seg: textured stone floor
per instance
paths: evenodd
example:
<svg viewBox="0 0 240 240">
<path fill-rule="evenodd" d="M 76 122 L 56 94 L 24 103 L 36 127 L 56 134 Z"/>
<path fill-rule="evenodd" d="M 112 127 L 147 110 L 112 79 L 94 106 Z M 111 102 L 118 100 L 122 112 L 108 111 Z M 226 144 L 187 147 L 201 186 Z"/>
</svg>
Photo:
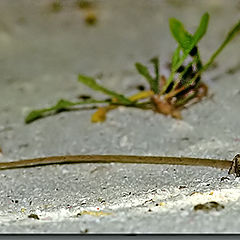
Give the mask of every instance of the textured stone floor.
<svg viewBox="0 0 240 240">
<path fill-rule="evenodd" d="M 162 74 L 176 45 L 169 31 L 168 22 L 169 17 L 175 17 L 183 21 L 188 29 L 194 31 L 203 13 L 208 11 L 210 15 L 209 31 L 199 44 L 202 58 L 206 61 L 221 42 L 229 30 L 240 18 L 240 2 L 235 0 L 226 2 L 221 0 L 184 1 L 128 0 L 104 0 L 95 2 L 94 11 L 97 17 L 97 25 L 89 26 L 84 22 L 86 11 L 78 8 L 75 1 L 61 1 L 62 8 L 58 11 L 51 10 L 53 1 L 1 0 L 0 5 L 0 133 L 1 161 L 7 161 L 44 156 L 67 154 L 121 154 L 201 157 L 225 159 L 231 160 L 240 150 L 239 103 L 240 102 L 239 37 L 232 41 L 217 59 L 215 68 L 208 71 L 203 76 L 213 97 L 184 110 L 182 121 L 163 116 L 152 112 L 133 109 L 119 108 L 109 113 L 107 121 L 100 124 L 92 124 L 90 120 L 93 110 L 66 112 L 40 120 L 28 125 L 24 125 L 24 118 L 30 110 L 53 105 L 62 97 L 73 101 L 81 93 L 90 94 L 100 98 L 102 94 L 96 93 L 77 82 L 78 73 L 99 77 L 102 83 L 110 88 L 128 95 L 136 93 L 136 85 L 145 83 L 135 70 L 134 63 L 138 61 L 146 63 L 153 56 L 160 56 Z M 209 168 L 160 165 L 120 164 L 81 164 L 77 165 L 61 165 L 4 171 L 0 172 L 0 231 L 6 233 L 61 233 L 222 233 L 239 232 L 240 194 L 240 180 L 226 174 L 228 172 Z M 214 200 L 225 207 L 211 211 L 194 211 L 194 206 Z M 29 218 L 29 214 L 36 214 L 39 219 Z"/>
</svg>

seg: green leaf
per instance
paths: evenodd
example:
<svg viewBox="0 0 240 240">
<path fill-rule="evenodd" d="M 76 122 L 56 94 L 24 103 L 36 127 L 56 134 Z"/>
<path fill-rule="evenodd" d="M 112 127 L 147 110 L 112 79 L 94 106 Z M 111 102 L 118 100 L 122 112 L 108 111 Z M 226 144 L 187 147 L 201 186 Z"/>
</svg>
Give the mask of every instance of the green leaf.
<svg viewBox="0 0 240 240">
<path fill-rule="evenodd" d="M 54 107 L 54 110 L 57 111 L 62 111 L 68 109 L 70 107 L 75 105 L 75 103 L 69 101 L 64 99 L 60 99 Z"/>
<path fill-rule="evenodd" d="M 178 69 L 183 63 L 191 51 L 197 44 L 204 35 L 206 32 L 208 24 L 209 19 L 209 15 L 210 14 L 206 13 L 202 16 L 199 26 L 196 31 L 192 37 L 188 37 L 191 36 L 184 28 L 183 24 L 174 18 L 170 19 L 170 29 L 172 32 L 174 37 L 183 49 L 183 54 L 180 58 L 177 63 L 175 63 L 173 67 L 170 75 L 168 79 L 161 92 L 161 94 L 164 94 L 168 87 L 170 85 L 174 78 L 175 73 Z"/>
<path fill-rule="evenodd" d="M 155 77 L 153 84 L 153 89 L 151 89 L 155 92 L 153 93 L 159 93 L 159 74 L 160 76 L 159 71 L 159 58 L 157 57 L 153 57 L 155 58 L 150 59 L 150 62 L 154 65 Z"/>
<path fill-rule="evenodd" d="M 148 82 L 149 82 L 149 83 L 151 87 L 154 80 L 150 74 L 147 67 L 142 64 L 138 62 L 134 64 L 136 65 L 135 66 L 137 70 L 139 73 L 140 74 L 145 77 Z"/>
<path fill-rule="evenodd" d="M 186 31 L 183 24 L 178 20 L 174 18 L 172 18 L 169 20 L 170 28 L 171 32 L 175 39 L 180 45 L 184 51 L 188 51 L 189 47 L 191 46 L 193 41 L 193 37 Z"/>
<path fill-rule="evenodd" d="M 172 59 L 171 67 L 173 70 L 178 63 L 180 59 L 180 52 L 181 48 L 180 45 L 179 45 L 174 52 Z"/>
<path fill-rule="evenodd" d="M 60 99 L 57 103 L 57 104 L 51 107 L 37 110 L 34 110 L 29 113 L 25 119 L 25 123 L 29 123 L 34 121 L 40 118 L 42 118 L 46 116 L 48 114 L 54 111 L 56 112 L 60 112 L 66 110 L 70 107 L 75 105 L 77 104 L 64 99 Z"/>
<path fill-rule="evenodd" d="M 102 92 L 105 94 L 115 98 L 121 103 L 125 105 L 129 105 L 132 104 L 132 101 L 131 101 L 126 97 L 123 95 L 110 90 L 98 84 L 95 80 L 96 79 L 86 76 L 82 75 L 78 75 L 78 81 L 86 85 L 94 90 Z"/>
<path fill-rule="evenodd" d="M 142 75 L 148 82 L 150 86 L 151 90 L 155 91 L 153 92 L 156 93 L 158 92 L 158 87 L 156 87 L 156 82 L 155 80 L 150 74 L 147 67 L 142 64 L 138 62 L 134 64 L 136 65 L 135 66 L 140 75 Z"/>
<path fill-rule="evenodd" d="M 220 46 L 213 54 L 208 61 L 203 67 L 202 69 L 204 69 L 201 71 L 204 71 L 212 64 L 214 60 L 224 48 L 236 35 L 240 30 L 240 20 L 229 32 L 227 35 L 227 36 L 223 42 Z"/>
<path fill-rule="evenodd" d="M 220 46 L 213 54 L 208 61 L 197 73 L 191 81 L 189 81 L 188 85 L 190 86 L 197 78 L 203 72 L 212 64 L 215 59 L 229 42 L 236 36 L 236 34 L 240 32 L 240 21 L 238 21 L 229 32 L 227 35 L 227 36 L 223 42 Z"/>
<path fill-rule="evenodd" d="M 180 45 L 184 51 L 185 52 L 189 53 L 192 49 L 199 41 L 204 35 L 206 32 L 208 24 L 209 19 L 209 15 L 210 14 L 206 13 L 202 16 L 199 26 L 193 36 L 185 30 L 184 25 L 178 20 L 174 18 L 169 19 L 170 29 L 173 35 L 176 40 Z"/>
<path fill-rule="evenodd" d="M 27 123 L 27 124 L 32 122 L 38 119 L 43 117 L 45 112 L 49 111 L 46 109 L 42 109 L 44 110 L 35 110 L 30 112 L 25 119 L 25 123 Z"/>
<path fill-rule="evenodd" d="M 200 24 L 198 28 L 194 34 L 192 38 L 192 39 L 191 43 L 187 46 L 187 43 L 186 46 L 188 47 L 185 47 L 184 52 L 177 65 L 176 63 L 175 67 L 173 69 L 174 72 L 180 67 L 190 52 L 194 47 L 200 40 L 203 36 L 205 33 L 207 29 L 209 19 L 209 15 L 210 14 L 206 13 L 202 16 L 200 23 Z"/>
<path fill-rule="evenodd" d="M 190 51 L 192 50 L 192 49 L 199 41 L 205 34 L 207 30 L 209 19 L 209 15 L 207 12 L 202 16 L 199 26 L 193 36 L 193 40 L 192 45 Z"/>
<path fill-rule="evenodd" d="M 87 104 L 108 103 L 111 101 L 105 100 L 99 100 L 91 99 L 84 101 L 76 102 L 72 102 L 64 99 L 60 99 L 57 103 L 57 104 L 51 107 L 32 111 L 27 115 L 25 119 L 25 123 L 30 123 L 40 118 L 42 118 L 52 114 L 61 112 L 62 111 L 66 111 L 71 110 L 73 106 Z"/>
<path fill-rule="evenodd" d="M 153 57 L 155 58 L 150 59 L 150 62 L 154 65 L 155 75 L 155 79 L 158 79 L 159 77 L 159 58 L 157 57 Z"/>
</svg>

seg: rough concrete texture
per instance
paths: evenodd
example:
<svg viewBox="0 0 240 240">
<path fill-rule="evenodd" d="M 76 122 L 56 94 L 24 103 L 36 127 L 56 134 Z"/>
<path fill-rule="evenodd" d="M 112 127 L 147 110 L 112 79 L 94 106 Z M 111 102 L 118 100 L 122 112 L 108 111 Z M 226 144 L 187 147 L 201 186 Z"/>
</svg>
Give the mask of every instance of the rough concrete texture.
<svg viewBox="0 0 240 240">
<path fill-rule="evenodd" d="M 204 74 L 204 80 L 208 85 L 212 96 L 184 111 L 182 121 L 151 112 L 134 109 L 119 108 L 109 113 L 107 121 L 100 124 L 91 124 L 90 119 L 93 110 L 66 112 L 40 120 L 28 125 L 24 125 L 24 118 L 30 110 L 52 105 L 61 98 L 73 100 L 81 93 L 88 93 L 100 98 L 102 94 L 96 93 L 77 82 L 77 73 L 93 76 L 101 76 L 101 82 L 108 87 L 129 95 L 136 92 L 135 86 L 140 83 L 145 84 L 144 80 L 136 72 L 133 65 L 137 61 L 144 62 L 156 55 L 160 56 L 162 73 L 176 45 L 169 31 L 168 22 L 169 17 L 175 17 L 183 21 L 188 29 L 194 31 L 203 13 L 207 10 L 211 15 L 208 33 L 199 44 L 202 58 L 206 61 L 221 42 L 228 31 L 240 18 L 240 2 L 236 0 L 226 1 L 218 0 L 186 1 L 126 0 L 118 1 L 107 0 L 95 2 L 95 11 L 98 21 L 96 25 L 90 27 L 84 22 L 85 10 L 80 10 L 76 5 L 76 1 L 61 1 L 63 8 L 57 12 L 51 12 L 52 1 L 0 0 L 0 70 L 1 74 L 0 91 L 0 146 L 2 150 L 1 161 L 7 161 L 44 156 L 67 154 L 127 154 L 201 157 L 227 159 L 231 160 L 240 150 L 239 108 L 240 96 L 240 71 L 237 71 L 240 64 L 239 54 L 240 38 L 235 38 L 217 59 L 217 66 Z M 60 233 L 234 233 L 239 232 L 240 198 L 240 180 L 232 176 L 227 176 L 227 172 L 210 168 L 160 165 L 123 164 L 79 164 L 77 165 L 62 165 L 2 171 L 0 175 L 0 232 L 5 233 Z M 193 210 L 194 206 L 213 200 L 225 206 L 223 209 L 206 212 Z M 39 220 L 27 217 L 31 214 L 38 214 Z"/>
</svg>

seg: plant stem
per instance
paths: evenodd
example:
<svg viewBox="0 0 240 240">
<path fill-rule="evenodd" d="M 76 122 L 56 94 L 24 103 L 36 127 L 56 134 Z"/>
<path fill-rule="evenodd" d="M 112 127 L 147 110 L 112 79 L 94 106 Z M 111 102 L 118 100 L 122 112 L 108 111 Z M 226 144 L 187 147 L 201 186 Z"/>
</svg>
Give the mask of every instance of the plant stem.
<svg viewBox="0 0 240 240">
<path fill-rule="evenodd" d="M 228 34 L 226 38 L 220 46 L 210 58 L 207 63 L 203 66 L 202 71 L 202 72 L 206 70 L 212 63 L 214 60 L 219 54 L 223 49 L 229 42 L 230 41 L 232 40 L 237 33 L 239 30 L 240 32 L 240 21 L 239 21 Z"/>
</svg>

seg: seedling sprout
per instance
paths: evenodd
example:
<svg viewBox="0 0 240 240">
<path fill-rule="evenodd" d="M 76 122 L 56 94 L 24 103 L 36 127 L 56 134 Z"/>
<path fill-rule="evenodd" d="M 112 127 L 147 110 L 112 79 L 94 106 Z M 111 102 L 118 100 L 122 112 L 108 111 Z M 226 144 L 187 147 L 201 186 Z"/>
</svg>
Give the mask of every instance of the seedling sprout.
<svg viewBox="0 0 240 240">
<path fill-rule="evenodd" d="M 121 106 L 132 107 L 142 109 L 150 109 L 156 112 L 171 116 L 178 119 L 182 119 L 181 110 L 187 106 L 200 101 L 208 92 L 208 88 L 201 78 L 201 74 L 209 68 L 213 63 L 215 59 L 224 48 L 235 36 L 240 30 L 240 21 L 230 30 L 225 39 L 217 50 L 216 50 L 204 65 L 202 61 L 199 52 L 198 43 L 205 34 L 207 30 L 209 19 L 209 13 L 204 13 L 201 19 L 199 26 L 194 34 L 189 33 L 181 22 L 173 17 L 169 21 L 170 30 L 178 45 L 173 54 L 171 64 L 170 73 L 168 77 L 160 75 L 159 64 L 159 60 L 156 56 L 149 61 L 154 66 L 154 75 L 151 74 L 147 66 L 137 62 L 135 66 L 139 74 L 145 78 L 149 86 L 149 90 L 141 90 L 140 88 L 138 93 L 130 97 L 111 90 L 99 84 L 94 78 L 79 74 L 78 81 L 84 84 L 93 90 L 101 92 L 111 98 L 103 100 L 94 99 L 88 96 L 88 98 L 80 98 L 81 101 L 74 102 L 63 99 L 61 99 L 52 107 L 31 111 L 25 119 L 25 123 L 29 123 L 35 120 L 52 114 L 56 114 L 62 111 L 67 111 L 74 110 L 76 106 L 83 105 L 90 105 L 98 109 L 92 116 L 92 122 L 101 122 L 105 121 L 107 112 Z"/>
</svg>

